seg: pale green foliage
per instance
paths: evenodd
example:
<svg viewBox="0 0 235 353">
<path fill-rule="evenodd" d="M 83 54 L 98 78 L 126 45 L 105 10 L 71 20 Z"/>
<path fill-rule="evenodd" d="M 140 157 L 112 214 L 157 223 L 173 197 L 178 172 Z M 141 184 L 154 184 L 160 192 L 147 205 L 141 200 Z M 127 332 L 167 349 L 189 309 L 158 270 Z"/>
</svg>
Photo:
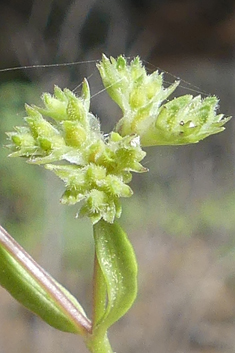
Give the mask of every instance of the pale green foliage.
<svg viewBox="0 0 235 353">
<path fill-rule="evenodd" d="M 163 88 L 163 76 L 156 71 L 149 76 L 138 57 L 133 60 L 129 65 L 121 55 L 116 61 L 113 57 L 110 60 L 103 55 L 102 61 L 98 66 L 104 84 L 113 100 L 119 105 L 123 112 L 123 116 L 116 126 L 116 130 L 123 136 L 129 135 L 134 133 L 140 136 L 141 146 L 168 145 L 180 145 L 184 144 L 195 143 L 210 135 L 224 130 L 223 126 L 230 118 L 223 118 L 223 114 L 216 115 L 216 111 L 218 104 L 218 99 L 215 97 L 208 97 L 203 99 L 199 96 L 195 97 L 187 95 L 176 98 L 169 102 L 163 103 L 176 88 L 180 82 L 176 82 L 167 88 Z"/>
</svg>

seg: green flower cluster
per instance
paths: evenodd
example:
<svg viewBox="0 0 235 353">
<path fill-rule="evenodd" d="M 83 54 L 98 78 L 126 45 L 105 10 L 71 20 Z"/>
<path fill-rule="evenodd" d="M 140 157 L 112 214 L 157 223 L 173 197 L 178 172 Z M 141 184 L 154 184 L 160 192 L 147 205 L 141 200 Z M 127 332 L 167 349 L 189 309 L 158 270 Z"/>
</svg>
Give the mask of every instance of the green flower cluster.
<svg viewBox="0 0 235 353">
<path fill-rule="evenodd" d="M 113 57 L 109 60 L 104 54 L 102 60 L 98 66 L 103 82 L 112 99 L 119 105 L 123 112 L 123 116 L 116 126 L 116 130 L 123 136 L 135 133 L 140 136 L 141 146 L 145 147 L 159 145 L 180 145 L 198 142 L 208 136 L 224 130 L 223 125 L 231 118 L 223 118 L 223 114 L 216 115 L 216 110 L 218 106 L 218 99 L 214 96 L 203 99 L 199 96 L 195 97 L 188 95 L 178 97 L 169 102 L 163 103 L 176 88 L 180 82 L 177 81 L 166 89 L 163 86 L 163 76 L 156 71 L 148 75 L 139 58 L 135 58 L 129 65 L 121 55 L 116 61 Z"/>
<path fill-rule="evenodd" d="M 129 197 L 133 194 L 131 188 L 127 184 L 132 180 L 131 172 L 143 172 L 147 170 L 140 164 L 145 155 L 140 146 L 167 145 L 177 145 L 197 142 L 212 134 L 218 133 L 224 129 L 223 125 L 231 118 L 224 118 L 222 114 L 216 115 L 218 100 L 215 96 L 203 99 L 199 96 L 186 95 L 166 101 L 170 94 L 175 90 L 180 82 L 176 82 L 167 88 L 163 88 L 163 76 L 156 71 L 148 75 L 139 58 L 135 58 L 129 65 L 123 56 L 109 59 L 103 56 L 102 61 L 97 65 L 105 87 L 113 100 L 122 108 L 123 115 L 113 132 L 106 136 L 101 132 L 99 121 L 90 111 L 90 92 L 88 83 L 84 79 L 81 97 L 77 97 L 69 90 L 55 87 L 53 96 L 49 94 L 43 94 L 44 109 L 34 106 L 26 106 L 26 111 L 28 115 L 25 119 L 27 125 L 22 127 L 16 127 L 15 132 L 7 133 L 11 142 L 9 146 L 12 151 L 11 156 L 22 156 L 28 158 L 28 163 L 39 164 L 44 164 L 46 168 L 52 171 L 65 182 L 66 190 L 61 199 L 62 203 L 73 204 L 83 200 L 83 204 L 79 211 L 80 216 L 88 215 L 94 224 L 102 218 L 106 221 L 112 223 L 116 217 L 120 217 L 121 213 L 120 197 Z"/>
<path fill-rule="evenodd" d="M 82 200 L 84 201 L 79 213 L 80 216 L 88 215 L 94 224 L 102 218 L 106 221 L 112 223 L 116 217 L 120 217 L 121 213 L 120 197 L 129 197 L 133 194 L 131 188 L 127 185 L 132 179 L 131 172 L 143 172 L 147 170 L 140 164 L 146 153 L 141 150 L 139 137 L 135 135 L 122 137 L 115 131 L 106 137 L 101 133 L 98 119 L 89 112 L 90 102 L 90 93 L 88 83 L 84 80 L 81 97 L 77 97 L 68 89 L 62 90 L 55 86 L 54 95 L 44 94 L 42 98 L 46 108 L 41 108 L 34 106 L 26 106 L 26 111 L 28 115 L 25 119 L 27 126 L 16 127 L 14 132 L 7 133 L 11 142 L 8 146 L 13 151 L 10 156 L 20 156 L 28 158 L 28 162 L 34 164 L 44 164 L 46 168 L 52 171 L 65 182 L 66 190 L 60 202 L 68 204 L 74 204 Z M 65 161 L 65 164 L 49 164 L 57 161 Z"/>
</svg>

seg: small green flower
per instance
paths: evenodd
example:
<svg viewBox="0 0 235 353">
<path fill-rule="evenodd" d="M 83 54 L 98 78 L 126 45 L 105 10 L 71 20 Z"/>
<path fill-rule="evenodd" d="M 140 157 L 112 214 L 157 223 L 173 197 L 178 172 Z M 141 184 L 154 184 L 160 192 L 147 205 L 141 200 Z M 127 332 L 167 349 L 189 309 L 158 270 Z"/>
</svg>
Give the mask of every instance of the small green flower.
<svg viewBox="0 0 235 353">
<path fill-rule="evenodd" d="M 216 111 L 218 104 L 218 99 L 215 97 L 208 97 L 203 99 L 199 96 L 194 98 L 190 95 L 186 95 L 173 99 L 173 100 L 162 105 L 158 111 L 157 116 L 153 118 L 151 123 L 149 118 L 150 127 L 144 129 L 144 123 L 140 122 L 136 128 L 136 130 L 142 129 L 141 140 L 142 146 L 165 145 L 182 145 L 192 143 L 196 143 L 213 134 L 215 134 L 224 130 L 224 124 L 232 118 L 224 118 L 223 114 L 216 115 Z"/>
<path fill-rule="evenodd" d="M 101 76 L 104 85 L 112 99 L 119 105 L 122 110 L 124 115 L 133 114 L 141 108 L 148 106 L 150 102 L 155 103 L 159 106 L 176 88 L 180 82 L 176 82 L 168 88 L 163 88 L 163 75 L 156 71 L 150 75 L 148 75 L 138 56 L 128 65 L 127 62 L 123 56 L 119 56 L 116 61 L 112 56 L 110 60 L 103 54 L 102 61 L 97 66 Z"/>
<path fill-rule="evenodd" d="M 222 114 L 216 115 L 216 110 L 218 106 L 218 99 L 215 97 L 208 97 L 203 99 L 199 96 L 193 98 L 190 94 L 176 98 L 171 101 L 164 103 L 171 93 L 175 90 L 180 82 L 176 82 L 166 89 L 163 86 L 163 76 L 156 71 L 149 76 L 146 71 L 138 57 L 137 56 L 129 65 L 121 55 L 116 61 L 113 57 L 110 60 L 103 55 L 102 61 L 98 66 L 103 82 L 112 99 L 119 105 L 123 113 L 122 119 L 117 123 L 116 130 L 122 136 L 134 134 L 140 136 L 140 142 L 143 147 L 158 145 L 180 145 L 198 142 L 208 136 L 224 130 L 223 125 L 231 118 L 223 118 Z"/>
<path fill-rule="evenodd" d="M 120 197 L 130 197 L 133 193 L 128 184 L 132 177 L 131 172 L 143 172 L 147 171 L 140 163 L 146 153 L 141 149 L 139 136 L 133 135 L 123 137 L 113 131 L 107 138 L 101 133 L 98 119 L 89 112 L 90 100 L 89 87 L 87 81 L 83 82 L 82 97 L 77 97 L 67 89 L 63 91 L 55 86 L 54 96 L 45 93 L 42 97 L 45 108 L 25 106 L 28 115 L 25 119 L 27 126 L 15 128 L 15 132 L 7 133 L 10 141 L 9 147 L 12 151 L 10 157 L 20 156 L 28 158 L 28 162 L 34 164 L 43 164 L 45 168 L 52 171 L 65 182 L 66 189 L 61 199 L 62 204 L 74 204 L 83 200 L 83 204 L 79 212 L 79 216 L 88 215 L 94 224 L 102 218 L 108 222 L 113 223 L 116 217 L 120 217 L 121 211 Z M 47 121 L 44 116 L 49 117 Z M 60 165 L 55 163 L 61 161 Z"/>
</svg>

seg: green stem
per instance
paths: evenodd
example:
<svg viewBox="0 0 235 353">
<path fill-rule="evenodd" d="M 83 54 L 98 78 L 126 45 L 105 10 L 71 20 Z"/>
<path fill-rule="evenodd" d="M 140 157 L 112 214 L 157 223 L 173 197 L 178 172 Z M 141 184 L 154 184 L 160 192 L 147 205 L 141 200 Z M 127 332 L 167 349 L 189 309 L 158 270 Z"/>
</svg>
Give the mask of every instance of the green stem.
<svg viewBox="0 0 235 353">
<path fill-rule="evenodd" d="M 107 332 L 102 328 L 100 330 L 99 323 L 102 319 L 102 318 L 105 313 L 107 302 L 107 290 L 104 276 L 99 263 L 96 250 L 95 251 L 94 265 L 93 284 L 93 302 L 92 325 L 92 333 L 90 334 L 88 333 L 86 337 L 86 344 L 88 349 L 93 353 L 113 353 L 112 349 L 107 336 Z"/>
<path fill-rule="evenodd" d="M 107 336 L 107 333 L 103 334 L 98 334 L 98 332 L 90 336 L 86 343 L 87 347 L 90 351 L 92 353 L 113 353 L 109 340 Z"/>
</svg>

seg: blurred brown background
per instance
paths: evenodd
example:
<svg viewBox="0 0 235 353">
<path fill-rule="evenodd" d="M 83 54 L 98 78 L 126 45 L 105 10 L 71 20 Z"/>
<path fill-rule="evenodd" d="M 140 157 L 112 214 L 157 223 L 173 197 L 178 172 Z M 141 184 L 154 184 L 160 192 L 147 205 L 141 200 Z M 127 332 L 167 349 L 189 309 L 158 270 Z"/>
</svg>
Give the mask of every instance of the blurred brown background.
<svg viewBox="0 0 235 353">
<path fill-rule="evenodd" d="M 178 353 L 235 353 L 235 181 L 235 161 L 234 122 L 230 120 L 224 133 L 210 137 L 197 145 L 177 147 L 161 147 L 148 149 L 145 164 L 151 170 L 148 174 L 134 176 L 132 186 L 136 194 L 129 200 L 124 200 L 124 213 L 121 221 L 131 238 L 139 260 L 139 296 L 131 311 L 110 330 L 110 337 L 115 352 Z M 57 64 L 74 61 L 82 61 L 86 63 L 65 67 L 9 71 L 0 73 L 0 134 L 1 144 L 5 143 L 4 131 L 12 130 L 12 126 L 22 123 L 24 102 L 38 103 L 38 98 L 43 90 L 53 91 L 53 83 L 72 89 L 77 87 L 84 76 L 88 76 L 93 96 L 103 87 L 95 70 L 95 63 L 86 61 L 100 59 L 102 53 L 115 56 L 124 53 L 127 57 L 140 54 L 150 72 L 158 67 L 165 70 L 165 86 L 179 76 L 183 80 L 177 94 L 214 94 L 220 97 L 220 110 L 227 115 L 235 115 L 235 62 L 234 58 L 235 42 L 235 2 L 231 0 L 95 0 L 75 1 L 55 0 L 9 0 L 0 2 L 0 68 L 41 64 Z M 93 253 L 91 227 L 88 221 L 74 220 L 77 207 L 64 208 L 58 202 L 64 186 L 42 168 L 29 166 L 23 161 L 6 159 L 7 151 L 2 148 L 0 152 L 0 222 L 42 265 L 76 295 L 89 313 L 91 301 L 91 280 Z M 0 288 L 0 353 L 47 353 L 88 352 L 79 337 L 59 332 L 45 324 L 16 303 L 4 290 Z M 101 119 L 104 131 L 109 131 L 120 116 L 120 112 L 103 91 L 92 99 L 92 109 Z"/>
</svg>

